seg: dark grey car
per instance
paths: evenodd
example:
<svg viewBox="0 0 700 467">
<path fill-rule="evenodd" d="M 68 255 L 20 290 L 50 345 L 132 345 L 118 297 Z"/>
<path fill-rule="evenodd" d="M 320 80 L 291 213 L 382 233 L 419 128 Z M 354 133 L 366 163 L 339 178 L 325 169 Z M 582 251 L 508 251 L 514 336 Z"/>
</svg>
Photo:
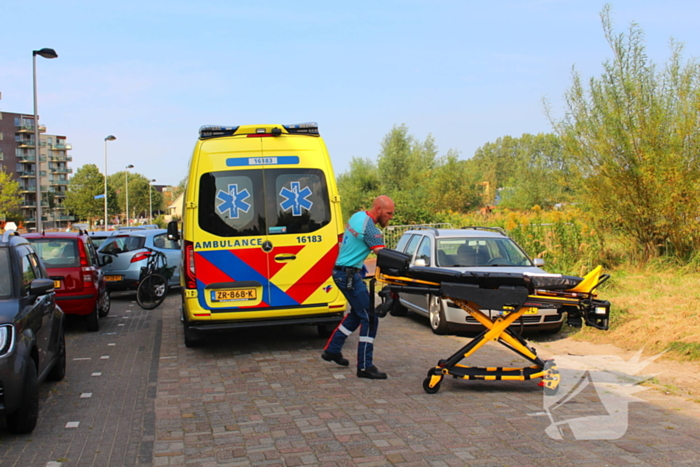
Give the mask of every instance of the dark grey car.
<svg viewBox="0 0 700 467">
<path fill-rule="evenodd" d="M 39 399 L 38 386 L 45 379 L 58 381 L 64 379 L 66 366 L 66 352 L 64 332 L 64 314 L 55 302 L 54 281 L 50 279 L 39 257 L 27 239 L 8 230 L 0 239 L 0 415 L 5 417 L 9 431 L 20 434 L 29 433 L 35 428 L 38 418 Z"/>
</svg>

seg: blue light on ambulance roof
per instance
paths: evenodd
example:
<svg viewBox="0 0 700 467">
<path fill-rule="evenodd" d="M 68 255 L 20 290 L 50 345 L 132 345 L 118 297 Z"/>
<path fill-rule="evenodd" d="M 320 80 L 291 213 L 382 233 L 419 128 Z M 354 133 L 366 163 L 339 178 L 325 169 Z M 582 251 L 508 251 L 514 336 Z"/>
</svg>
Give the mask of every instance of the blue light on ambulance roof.
<svg viewBox="0 0 700 467">
<path fill-rule="evenodd" d="M 231 126 L 209 125 L 201 126 L 199 132 L 201 139 L 213 138 L 214 137 L 229 136 L 233 135 L 239 127 L 237 126 Z"/>
<path fill-rule="evenodd" d="M 317 122 L 306 122 L 308 123 L 291 124 L 285 125 L 281 125 L 286 129 L 288 133 L 293 134 L 304 134 L 319 135 L 318 126 Z"/>
</svg>

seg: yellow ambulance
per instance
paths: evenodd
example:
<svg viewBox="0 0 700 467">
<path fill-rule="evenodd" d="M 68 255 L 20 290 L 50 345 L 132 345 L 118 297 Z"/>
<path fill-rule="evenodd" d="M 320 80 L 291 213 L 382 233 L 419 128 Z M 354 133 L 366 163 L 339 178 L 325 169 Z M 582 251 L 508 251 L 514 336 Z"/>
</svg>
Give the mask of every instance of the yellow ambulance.
<svg viewBox="0 0 700 467">
<path fill-rule="evenodd" d="M 347 303 L 331 277 L 343 230 L 339 196 L 329 155 L 316 123 L 288 125 L 202 126 L 191 160 L 184 202 L 181 237 L 183 256 L 181 265 L 182 315 L 186 346 L 191 347 L 201 343 L 205 332 L 256 326 L 298 324 L 316 325 L 323 336 L 341 320 Z M 171 222 L 168 227 L 171 237 L 179 238 L 177 223 Z"/>
</svg>

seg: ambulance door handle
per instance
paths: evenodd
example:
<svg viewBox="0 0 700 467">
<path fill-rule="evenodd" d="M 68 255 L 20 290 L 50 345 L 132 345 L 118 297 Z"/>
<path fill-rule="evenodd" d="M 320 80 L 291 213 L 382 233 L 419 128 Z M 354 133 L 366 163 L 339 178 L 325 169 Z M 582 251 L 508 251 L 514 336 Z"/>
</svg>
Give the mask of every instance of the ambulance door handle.
<svg viewBox="0 0 700 467">
<path fill-rule="evenodd" d="M 274 257 L 274 260 L 278 262 L 282 262 L 291 261 L 296 259 L 296 257 L 295 255 L 291 255 L 285 254 L 287 255 L 278 255 Z"/>
</svg>

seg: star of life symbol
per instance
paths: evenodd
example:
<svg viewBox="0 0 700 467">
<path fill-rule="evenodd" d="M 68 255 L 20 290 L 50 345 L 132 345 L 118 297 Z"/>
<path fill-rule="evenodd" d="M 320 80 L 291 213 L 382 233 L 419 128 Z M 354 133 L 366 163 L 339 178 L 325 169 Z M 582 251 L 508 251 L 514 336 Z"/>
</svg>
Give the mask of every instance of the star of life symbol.
<svg viewBox="0 0 700 467">
<path fill-rule="evenodd" d="M 557 394 L 544 396 L 544 412 L 530 415 L 547 415 L 552 423 L 544 430 L 549 437 L 559 440 L 573 438 L 577 440 L 606 440 L 619 439 L 626 433 L 628 426 L 628 403 L 645 401 L 631 395 L 645 389 L 638 384 L 655 375 L 642 376 L 636 374 L 664 353 L 659 354 L 641 361 L 642 349 L 627 361 L 614 355 L 594 356 L 556 356 L 557 366 L 560 371 L 561 382 Z"/>
<path fill-rule="evenodd" d="M 314 202 L 306 199 L 313 194 L 309 187 L 307 186 L 300 190 L 300 182 L 291 182 L 291 190 L 285 187 L 282 188 L 279 194 L 286 199 L 279 204 L 283 211 L 292 210 L 292 215 L 295 217 L 302 215 L 302 208 L 310 210 Z"/>
<path fill-rule="evenodd" d="M 246 213 L 250 210 L 251 204 L 244 201 L 251 196 L 246 188 L 239 192 L 237 184 L 230 184 L 228 187 L 228 192 L 221 190 L 220 189 L 217 195 L 217 199 L 223 201 L 223 202 L 216 207 L 217 212 L 222 215 L 228 212 L 229 217 L 235 219 L 239 219 L 239 211 Z"/>
</svg>

